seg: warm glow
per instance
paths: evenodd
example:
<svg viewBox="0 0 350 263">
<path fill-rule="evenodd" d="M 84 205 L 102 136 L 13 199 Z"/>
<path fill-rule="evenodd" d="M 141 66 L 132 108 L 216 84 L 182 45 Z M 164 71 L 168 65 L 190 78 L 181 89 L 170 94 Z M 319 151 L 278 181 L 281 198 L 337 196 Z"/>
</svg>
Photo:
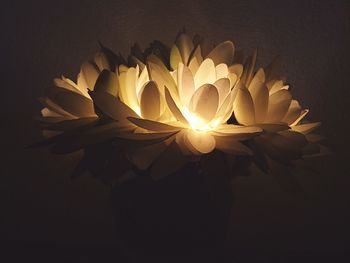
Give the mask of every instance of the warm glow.
<svg viewBox="0 0 350 263">
<path fill-rule="evenodd" d="M 190 125 L 193 130 L 200 132 L 204 132 L 213 130 L 221 123 L 217 121 L 212 121 L 209 123 L 208 123 L 204 120 L 196 115 L 195 113 L 191 113 L 187 107 L 184 107 L 183 109 L 184 117 L 186 118 Z"/>
<path fill-rule="evenodd" d="M 88 145 L 116 138 L 137 141 L 129 149 L 124 147 L 129 160 L 140 169 L 148 169 L 157 159 L 161 159 L 154 169 L 161 173 L 172 165 L 183 165 L 188 160 L 198 160 L 199 156 L 218 150 L 228 155 L 254 155 L 258 166 L 267 169 L 266 156 L 284 163 L 317 153 L 320 137 L 310 134 L 320 123 L 301 123 L 309 110 L 302 108 L 298 101 L 294 100 L 288 86 L 273 71 L 273 67 L 255 69 L 257 55 L 256 51 L 243 64 L 234 58 L 234 44 L 230 41 L 224 41 L 209 50 L 184 33 L 180 33 L 170 50 L 170 55 L 159 56 L 159 52 L 146 52 L 141 55 L 132 52 L 127 60 L 121 59 L 111 51 L 104 48 L 89 62 L 84 63 L 75 82 L 64 77 L 55 79 L 56 91 L 51 95 L 40 100 L 44 106 L 42 113 L 43 119 L 49 123 L 46 135 L 51 136 L 78 128 L 79 138 L 70 143 L 71 135 L 59 137 L 58 142 L 63 141 L 70 151 L 72 147 L 83 148 Z M 234 124 L 227 123 L 230 118 Z"/>
</svg>

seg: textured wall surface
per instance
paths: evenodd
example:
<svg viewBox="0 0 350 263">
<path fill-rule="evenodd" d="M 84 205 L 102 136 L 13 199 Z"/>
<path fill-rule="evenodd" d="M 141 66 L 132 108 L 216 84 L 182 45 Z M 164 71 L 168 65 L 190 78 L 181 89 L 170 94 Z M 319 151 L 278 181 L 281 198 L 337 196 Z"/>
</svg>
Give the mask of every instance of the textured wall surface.
<svg viewBox="0 0 350 263">
<path fill-rule="evenodd" d="M 232 247 L 243 250 L 276 251 L 344 251 L 349 242 L 349 167 L 349 77 L 349 25 L 350 9 L 347 1 L 289 1 L 281 0 L 253 1 L 249 0 L 215 1 L 180 0 L 174 1 L 62 1 L 27 1 L 5 4 L 2 9 L 1 22 L 3 26 L 1 40 L 3 63 L 2 72 L 1 113 L 1 167 L 0 200 L 1 205 L 0 230 L 2 240 L 70 243 L 86 243 L 113 242 L 113 227 L 109 205 L 109 193 L 106 187 L 88 177 L 73 181 L 69 180 L 69 172 L 74 166 L 79 154 L 68 156 L 52 156 L 45 150 L 24 150 L 24 146 L 41 138 L 40 132 L 32 117 L 39 113 L 40 107 L 35 98 L 44 94 L 47 87 L 51 87 L 53 78 L 62 74 L 72 78 L 78 73 L 80 64 L 91 57 L 98 48 L 97 40 L 126 56 L 132 43 L 137 42 L 143 47 L 156 38 L 170 45 L 181 27 L 185 26 L 190 33 L 198 33 L 216 42 L 232 39 L 238 49 L 243 49 L 248 53 L 258 46 L 260 66 L 266 64 L 276 55 L 280 55 L 294 95 L 304 105 L 311 109 L 309 119 L 322 121 L 320 132 L 328 138 L 327 143 L 335 154 L 318 162 L 319 172 L 298 176 L 307 194 L 303 197 L 287 195 L 269 176 L 254 176 L 237 180 L 234 185 L 236 197 L 230 240 Z"/>
</svg>

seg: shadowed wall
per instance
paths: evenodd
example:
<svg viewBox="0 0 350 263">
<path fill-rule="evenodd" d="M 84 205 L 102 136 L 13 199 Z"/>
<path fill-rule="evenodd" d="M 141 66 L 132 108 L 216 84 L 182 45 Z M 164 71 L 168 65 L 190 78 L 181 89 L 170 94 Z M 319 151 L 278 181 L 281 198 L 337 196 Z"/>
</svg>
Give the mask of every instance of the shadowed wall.
<svg viewBox="0 0 350 263">
<path fill-rule="evenodd" d="M 244 49 L 248 55 L 257 46 L 259 51 L 258 65 L 266 65 L 276 55 L 280 55 L 294 96 L 302 105 L 311 109 L 308 119 L 322 122 L 320 133 L 328 138 L 327 143 L 335 154 L 318 162 L 319 173 L 299 174 L 298 178 L 306 190 L 305 196 L 291 196 L 284 192 L 270 176 L 258 175 L 236 180 L 234 186 L 236 197 L 231 228 L 230 245 L 241 250 L 283 251 L 287 250 L 306 251 L 344 251 L 349 241 L 349 174 L 348 170 L 349 154 L 349 52 L 349 4 L 344 1 L 182 1 L 173 1 L 63 1 L 28 1 L 6 4 L 1 17 L 2 31 L 3 75 L 1 105 L 1 147 L 2 157 L 0 170 L 1 176 L 0 190 L 2 211 L 0 231 L 2 240 L 71 243 L 108 243 L 114 241 L 112 215 L 109 209 L 109 189 L 90 177 L 70 181 L 69 174 L 79 158 L 79 153 L 66 156 L 52 156 L 45 149 L 35 150 L 24 150 L 24 146 L 42 138 L 38 127 L 32 117 L 39 114 L 40 106 L 36 98 L 45 94 L 45 90 L 52 85 L 52 79 L 63 74 L 74 79 L 82 62 L 90 58 L 98 48 L 97 40 L 127 56 L 131 44 L 137 42 L 143 47 L 156 38 L 171 45 L 180 27 L 185 26 L 190 33 L 198 33 L 217 43 L 227 39 L 233 40 L 237 49 Z"/>
</svg>

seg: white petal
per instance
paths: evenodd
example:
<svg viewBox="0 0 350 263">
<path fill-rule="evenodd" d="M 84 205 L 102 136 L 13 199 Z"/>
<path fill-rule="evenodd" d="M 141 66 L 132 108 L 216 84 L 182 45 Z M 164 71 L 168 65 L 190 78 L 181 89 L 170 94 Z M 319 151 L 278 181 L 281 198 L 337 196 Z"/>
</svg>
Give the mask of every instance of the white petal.
<svg viewBox="0 0 350 263">
<path fill-rule="evenodd" d="M 221 63 L 225 63 L 225 64 L 229 65 L 232 63 L 234 52 L 234 44 L 230 41 L 225 41 L 216 46 L 207 56 L 206 58 L 210 58 L 214 61 L 215 65 L 217 65 Z"/>
<path fill-rule="evenodd" d="M 161 104 L 160 99 L 161 101 L 160 93 L 156 83 L 153 81 L 149 81 L 144 87 L 140 94 L 141 94 L 140 105 L 141 115 L 142 117 L 147 119 L 154 120 L 158 119 L 161 113 Z"/>
<path fill-rule="evenodd" d="M 252 79 L 255 66 L 256 62 L 257 54 L 257 49 L 255 49 L 253 55 L 250 57 L 248 59 L 245 64 L 244 69 L 242 76 L 242 80 L 248 87 Z"/>
<path fill-rule="evenodd" d="M 191 72 L 184 64 L 180 63 L 178 66 L 178 86 L 180 99 L 182 103 L 184 106 L 188 106 L 190 100 L 195 90 L 194 81 L 193 76 Z"/>
<path fill-rule="evenodd" d="M 227 136 L 216 136 L 215 138 L 216 144 L 216 148 L 226 153 L 236 155 L 251 155 L 254 153 L 248 147 L 238 141 L 234 138 Z"/>
<path fill-rule="evenodd" d="M 110 68 L 109 63 L 107 58 L 103 52 L 99 52 L 95 55 L 94 60 L 100 71 L 104 70 L 105 69 L 110 70 Z"/>
<path fill-rule="evenodd" d="M 228 72 L 229 73 L 227 65 L 223 63 L 216 65 L 215 70 L 216 68 L 216 79 L 225 78 L 229 77 L 228 76 Z"/>
<path fill-rule="evenodd" d="M 214 62 L 210 59 L 205 59 L 200 66 L 196 73 L 194 77 L 195 87 L 196 90 L 204 84 L 213 84 L 216 80 L 216 72 Z"/>
<path fill-rule="evenodd" d="M 249 91 L 251 95 L 254 104 L 255 112 L 255 119 L 256 123 L 260 123 L 264 121 L 265 120 L 268 109 L 269 97 L 269 92 L 264 82 L 262 82 L 257 78 L 254 77 L 249 86 Z"/>
<path fill-rule="evenodd" d="M 142 70 L 140 75 L 137 80 L 136 93 L 136 94 L 139 99 L 140 92 L 142 88 L 145 84 L 145 83 L 149 81 L 149 79 L 147 67 L 144 67 Z"/>
<path fill-rule="evenodd" d="M 166 67 L 161 60 L 154 55 L 150 55 L 148 58 L 148 63 L 147 63 L 149 71 L 150 77 L 150 79 L 156 82 L 162 95 L 164 94 L 164 87 L 166 86 L 169 90 L 172 96 L 177 100 L 178 98 L 178 94 L 177 87 L 175 83 L 173 78 Z"/>
<path fill-rule="evenodd" d="M 80 117 L 91 117 L 96 116 L 93 105 L 92 100 L 85 97 L 74 92 L 66 91 L 64 89 L 64 91 L 56 93 L 51 99 L 54 103 L 58 105 L 67 112 L 68 112 L 75 116 Z"/>
<path fill-rule="evenodd" d="M 186 119 L 183 115 L 176 103 L 172 97 L 168 89 L 166 87 L 165 90 L 165 96 L 167 104 L 170 110 L 173 114 L 176 119 L 185 125 L 188 126 L 188 122 Z"/>
<path fill-rule="evenodd" d="M 302 111 L 299 117 L 291 124 L 290 125 L 290 126 L 294 126 L 296 125 L 308 114 L 309 110 L 310 109 L 306 109 L 302 110 Z"/>
<path fill-rule="evenodd" d="M 91 97 L 92 97 L 95 105 L 105 114 L 111 118 L 117 121 L 121 122 L 125 122 L 127 117 L 138 117 L 138 115 L 130 108 L 125 104 L 122 102 L 117 98 L 106 92 L 102 91 L 95 91 L 91 93 Z"/>
<path fill-rule="evenodd" d="M 98 78 L 94 87 L 94 90 L 99 90 L 107 92 L 114 96 L 117 96 L 118 92 L 118 83 L 119 85 L 118 79 L 116 74 L 112 72 L 107 70 L 103 70 L 100 74 Z"/>
<path fill-rule="evenodd" d="M 280 122 L 283 118 L 287 112 L 291 103 L 292 96 L 291 95 L 289 91 L 285 90 L 280 90 L 271 95 L 269 98 L 268 112 L 266 117 L 265 122 Z"/>
<path fill-rule="evenodd" d="M 310 133 L 321 125 L 321 123 L 320 122 L 316 122 L 314 123 L 310 123 L 297 125 L 292 127 L 292 130 L 305 134 L 306 134 Z"/>
<path fill-rule="evenodd" d="M 214 137 L 207 133 L 203 132 L 197 132 L 193 130 L 189 129 L 186 134 L 188 141 L 192 147 L 193 146 L 199 153 L 204 154 L 209 153 L 215 149 L 215 141 Z"/>
<path fill-rule="evenodd" d="M 98 68 L 94 65 L 88 62 L 84 62 L 81 68 L 82 79 L 83 78 L 87 85 L 88 89 L 93 90 L 94 87 L 97 79 L 100 72 Z"/>
<path fill-rule="evenodd" d="M 239 79 L 242 75 L 243 71 L 243 65 L 241 64 L 233 64 L 235 65 L 231 65 L 228 69 L 230 73 L 234 73 Z"/>
<path fill-rule="evenodd" d="M 207 122 L 208 122 L 213 119 L 216 114 L 218 107 L 219 100 L 219 96 L 217 88 L 213 85 L 209 84 L 205 84 L 196 90 L 191 99 L 189 106 L 189 110 L 200 118 Z"/>
<path fill-rule="evenodd" d="M 186 65 L 187 65 L 190 55 L 194 47 L 193 43 L 191 39 L 188 35 L 183 33 L 183 34 L 180 35 L 176 41 L 176 44 L 181 54 L 183 63 Z"/>
<path fill-rule="evenodd" d="M 301 108 L 297 100 L 292 100 L 289 108 L 288 111 L 282 121 L 288 124 L 291 124 L 296 121 L 299 116 L 300 116 L 301 112 Z"/>
<path fill-rule="evenodd" d="M 72 91 L 85 96 L 86 98 L 90 98 L 89 94 L 87 89 L 81 86 L 79 86 L 76 84 L 71 80 L 62 76 L 61 79 L 57 78 L 54 79 L 54 85 L 58 87 L 68 89 L 66 90 Z"/>
<path fill-rule="evenodd" d="M 262 129 L 258 127 L 251 126 L 247 127 L 238 125 L 226 124 L 228 125 L 224 125 L 217 127 L 213 133 L 216 137 L 221 136 L 228 136 L 233 138 L 236 140 L 245 140 L 256 136 L 262 132 Z"/>
<path fill-rule="evenodd" d="M 222 79 L 218 79 L 214 84 L 215 88 L 216 87 L 219 94 L 219 107 L 221 106 L 223 102 L 226 98 L 228 95 L 230 91 L 230 80 L 227 78 L 220 78 Z"/>
<path fill-rule="evenodd" d="M 276 81 L 271 87 L 269 91 L 270 92 L 270 96 L 271 95 L 277 92 L 278 91 L 280 91 L 284 85 L 282 80 L 278 80 L 280 81 Z"/>
<path fill-rule="evenodd" d="M 201 47 L 202 46 L 198 45 L 195 50 L 191 58 L 190 57 L 190 62 L 188 64 L 189 69 L 191 70 L 192 74 L 195 74 L 197 71 L 200 65 L 203 61 L 203 58 L 201 52 Z"/>
<path fill-rule="evenodd" d="M 170 56 L 170 65 L 173 70 L 176 70 L 177 68 L 179 63 L 183 61 L 182 60 L 180 52 L 177 46 L 175 45 L 173 45 L 172 49 L 171 47 Z"/>
<path fill-rule="evenodd" d="M 255 123 L 255 113 L 254 104 L 251 96 L 249 92 L 246 88 L 239 88 L 234 102 L 234 112 L 236 119 L 240 124 L 247 125 L 251 125 Z"/>
<path fill-rule="evenodd" d="M 151 131 L 164 132 L 170 132 L 179 131 L 181 128 L 173 126 L 159 122 L 145 119 L 131 117 L 126 118 L 134 124 L 140 127 Z"/>
</svg>

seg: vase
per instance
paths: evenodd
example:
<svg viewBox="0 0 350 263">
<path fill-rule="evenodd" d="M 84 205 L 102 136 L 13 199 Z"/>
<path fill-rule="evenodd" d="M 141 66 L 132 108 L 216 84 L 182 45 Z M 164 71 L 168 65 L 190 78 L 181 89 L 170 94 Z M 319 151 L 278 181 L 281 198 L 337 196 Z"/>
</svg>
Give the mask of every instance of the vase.
<svg viewBox="0 0 350 263">
<path fill-rule="evenodd" d="M 113 188 L 112 193 L 112 203 L 118 240 L 130 254 L 144 256 L 178 256 L 194 254 L 198 252 L 202 254 L 211 251 L 216 251 L 224 246 L 226 238 L 233 198 L 232 188 L 228 177 L 219 174 L 209 175 L 202 171 L 199 166 L 194 163 L 190 163 L 178 171 L 160 180 L 154 181 L 147 172 L 137 174 L 130 180 Z"/>
</svg>

